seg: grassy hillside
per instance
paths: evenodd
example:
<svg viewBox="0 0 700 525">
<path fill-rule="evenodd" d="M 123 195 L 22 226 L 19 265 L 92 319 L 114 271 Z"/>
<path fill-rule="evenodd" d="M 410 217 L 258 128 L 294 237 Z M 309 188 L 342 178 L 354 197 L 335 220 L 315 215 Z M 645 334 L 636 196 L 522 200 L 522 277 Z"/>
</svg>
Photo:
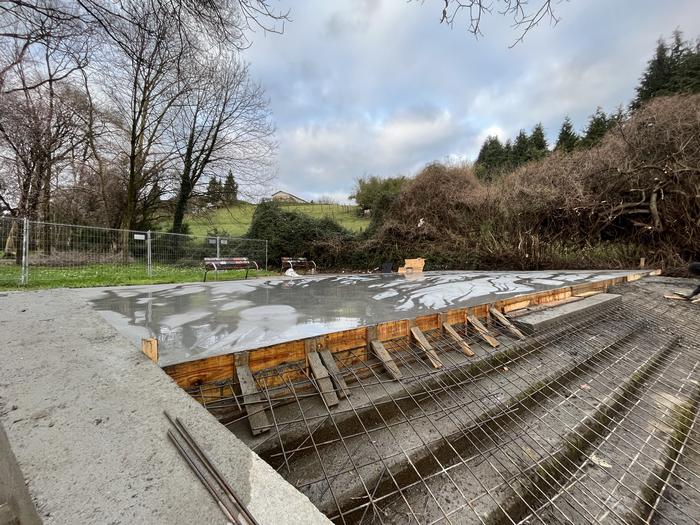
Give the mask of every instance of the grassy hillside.
<svg viewBox="0 0 700 525">
<path fill-rule="evenodd" d="M 196 235 L 204 235 L 215 229 L 219 232 L 238 237 L 245 235 L 250 225 L 255 208 L 254 204 L 242 203 L 231 207 L 213 210 L 200 214 L 187 216 L 186 221 L 190 227 L 190 233 Z M 355 206 L 332 204 L 299 204 L 282 206 L 287 210 L 308 215 L 317 218 L 330 217 L 350 231 L 357 232 L 368 226 L 370 220 L 357 216 Z"/>
</svg>

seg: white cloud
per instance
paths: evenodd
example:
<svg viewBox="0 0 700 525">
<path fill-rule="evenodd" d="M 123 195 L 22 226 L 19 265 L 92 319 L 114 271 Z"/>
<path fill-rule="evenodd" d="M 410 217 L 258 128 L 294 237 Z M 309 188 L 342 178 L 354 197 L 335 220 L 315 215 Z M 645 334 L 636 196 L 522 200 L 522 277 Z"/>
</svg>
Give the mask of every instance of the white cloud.
<svg viewBox="0 0 700 525">
<path fill-rule="evenodd" d="M 257 39 L 247 54 L 252 70 L 268 91 L 278 128 L 278 186 L 307 197 L 350 193 L 355 178 L 366 173 L 382 175 L 411 174 L 431 160 L 474 159 L 484 138 L 492 133 L 504 140 L 542 120 L 550 141 L 555 138 L 564 115 L 569 114 L 579 130 L 598 105 L 609 111 L 631 99 L 638 78 L 655 45 L 655 39 L 681 27 L 689 38 L 700 34 L 700 3 L 695 0 L 615 2 L 604 0 L 579 0 L 556 4 L 561 21 L 553 28 L 544 23 L 513 49 L 507 48 L 517 36 L 509 20 L 494 14 L 485 19 L 485 37 L 475 40 L 461 24 L 451 29 L 438 23 L 439 6 L 432 2 L 392 2 L 369 0 L 309 1 L 292 5 L 292 20 L 283 35 L 270 35 Z"/>
</svg>

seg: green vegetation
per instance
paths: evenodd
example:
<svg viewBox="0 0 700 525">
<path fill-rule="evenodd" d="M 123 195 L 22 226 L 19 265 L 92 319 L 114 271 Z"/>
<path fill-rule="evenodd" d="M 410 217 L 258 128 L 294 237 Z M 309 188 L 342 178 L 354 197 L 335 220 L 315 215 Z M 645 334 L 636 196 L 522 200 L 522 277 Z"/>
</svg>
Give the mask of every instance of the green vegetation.
<svg viewBox="0 0 700 525">
<path fill-rule="evenodd" d="M 380 210 L 389 203 L 395 197 L 406 182 L 407 178 L 402 176 L 389 178 L 381 178 L 374 175 L 369 177 L 362 177 L 357 180 L 354 192 L 350 197 L 356 201 L 359 207 L 358 212 L 362 213 L 365 210 L 371 210 L 373 214 Z"/>
<path fill-rule="evenodd" d="M 282 256 L 307 257 L 325 265 L 329 263 L 326 246 L 330 243 L 341 246 L 353 240 L 353 234 L 341 226 L 330 218 L 316 218 L 293 211 L 270 200 L 257 206 L 248 235 L 252 238 L 268 239 L 268 257 L 272 264 L 278 264 Z"/>
<path fill-rule="evenodd" d="M 29 266 L 29 282 L 27 286 L 19 286 L 20 272 L 19 267 L 13 264 L 0 264 L 0 290 L 34 289 L 66 287 L 85 287 L 148 284 L 159 284 L 193 282 L 202 281 L 203 277 L 203 269 L 191 266 L 181 267 L 170 265 L 154 265 L 152 278 L 147 276 L 145 266 L 137 264 L 126 265 L 112 264 L 91 264 L 79 266 L 63 267 Z M 217 275 L 212 271 L 208 276 L 208 280 L 232 280 L 243 279 L 245 275 L 245 270 L 233 270 L 222 272 Z M 248 277 L 275 275 L 274 272 L 258 271 L 251 270 Z"/>
<path fill-rule="evenodd" d="M 241 202 L 228 207 L 215 209 L 195 215 L 191 215 L 186 218 L 186 222 L 189 226 L 189 233 L 196 235 L 206 235 L 211 232 L 236 237 L 245 237 L 251 225 L 256 205 Z M 279 204 L 281 208 L 287 211 L 301 214 L 318 219 L 328 218 L 336 222 L 345 229 L 352 232 L 359 232 L 367 228 L 370 220 L 357 215 L 355 206 L 334 204 Z"/>
<path fill-rule="evenodd" d="M 669 42 L 663 39 L 658 40 L 655 53 L 642 76 L 639 85 L 636 89 L 636 97 L 629 107 L 636 109 L 646 102 L 657 96 L 664 96 L 679 93 L 695 93 L 700 92 L 700 41 L 692 42 L 684 40 L 682 32 L 675 30 Z"/>
</svg>

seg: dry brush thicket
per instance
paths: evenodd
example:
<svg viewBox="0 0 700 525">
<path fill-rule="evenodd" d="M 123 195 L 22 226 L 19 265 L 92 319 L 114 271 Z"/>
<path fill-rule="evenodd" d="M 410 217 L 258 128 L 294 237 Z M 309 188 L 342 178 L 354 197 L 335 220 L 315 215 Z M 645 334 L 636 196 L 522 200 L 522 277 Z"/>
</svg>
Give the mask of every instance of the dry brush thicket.
<svg viewBox="0 0 700 525">
<path fill-rule="evenodd" d="M 365 256 L 368 265 L 390 258 L 425 256 L 435 268 L 506 267 L 522 269 L 631 266 L 644 256 L 649 263 L 673 267 L 700 255 L 700 95 L 657 98 L 611 129 L 599 146 L 566 154 L 554 153 L 542 160 L 529 163 L 489 184 L 478 182 L 470 167 L 456 167 L 433 164 L 427 167 L 401 191 L 385 219 L 367 239 L 357 242 L 352 248 Z M 339 265 L 358 260 L 356 255 L 344 258 L 341 246 L 326 246 L 328 253 Z"/>
</svg>

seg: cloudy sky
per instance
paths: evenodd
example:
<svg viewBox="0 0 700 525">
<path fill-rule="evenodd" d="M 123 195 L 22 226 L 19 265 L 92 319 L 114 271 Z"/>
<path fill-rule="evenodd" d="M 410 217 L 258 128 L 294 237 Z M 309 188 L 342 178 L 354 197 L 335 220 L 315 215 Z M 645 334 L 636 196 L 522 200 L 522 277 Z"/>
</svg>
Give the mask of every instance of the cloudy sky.
<svg viewBox="0 0 700 525">
<path fill-rule="evenodd" d="M 515 135 L 520 128 L 530 129 L 541 120 L 550 142 L 554 141 L 564 115 L 570 115 L 578 129 L 583 128 L 587 118 L 599 105 L 609 112 L 632 98 L 637 81 L 659 38 L 680 27 L 689 38 L 700 34 L 700 0 L 562 0 L 555 8 L 560 21 L 554 28 L 544 23 L 513 48 L 508 48 L 518 36 L 511 19 L 495 14 L 482 20 L 483 36 L 478 39 L 466 31 L 467 13 L 451 28 L 439 23 L 442 2 L 394 0 L 280 0 L 279 5 L 291 9 L 291 20 L 282 35 L 253 33 L 253 46 L 245 52 L 255 78 L 265 87 L 273 110 L 279 145 L 276 162 L 278 173 L 273 189 L 283 189 L 312 200 L 327 195 L 345 203 L 357 177 L 369 174 L 383 176 L 412 175 L 430 160 L 474 159 L 484 138 L 493 133 L 504 139 Z"/>
</svg>

